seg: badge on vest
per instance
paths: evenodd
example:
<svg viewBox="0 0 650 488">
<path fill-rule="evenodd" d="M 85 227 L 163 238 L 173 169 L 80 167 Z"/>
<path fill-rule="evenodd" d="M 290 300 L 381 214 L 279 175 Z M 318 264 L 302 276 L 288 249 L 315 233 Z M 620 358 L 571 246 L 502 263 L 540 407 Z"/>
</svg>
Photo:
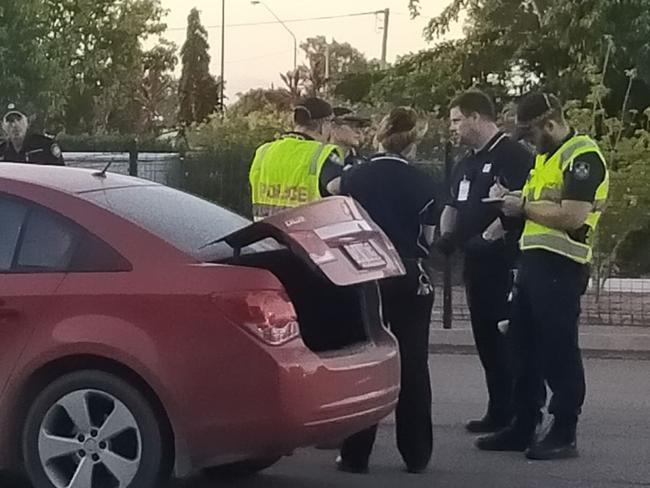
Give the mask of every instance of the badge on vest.
<svg viewBox="0 0 650 488">
<path fill-rule="evenodd" d="M 487 174 L 491 172 L 492 167 L 492 163 L 485 163 L 482 169 L 482 173 Z"/>
<path fill-rule="evenodd" d="M 590 171 L 590 167 L 589 163 L 581 161 L 577 161 L 573 163 L 573 172 L 577 180 L 585 180 L 589 177 Z"/>
</svg>

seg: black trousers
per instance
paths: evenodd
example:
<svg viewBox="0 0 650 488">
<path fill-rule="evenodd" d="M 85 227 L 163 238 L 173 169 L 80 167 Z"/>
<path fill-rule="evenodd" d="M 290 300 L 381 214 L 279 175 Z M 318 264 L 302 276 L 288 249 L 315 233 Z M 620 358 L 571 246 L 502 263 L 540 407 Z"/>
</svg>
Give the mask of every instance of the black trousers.
<svg viewBox="0 0 650 488">
<path fill-rule="evenodd" d="M 514 378 L 511 362 L 511 352 L 505 336 L 498 329 L 498 321 L 511 317 L 508 300 L 512 285 L 512 270 L 505 259 L 483 257 L 482 259 L 466 259 L 464 273 L 467 300 L 470 312 L 472 329 L 478 354 L 485 373 L 489 401 L 488 402 L 487 414 L 496 421 L 507 423 L 513 415 L 513 392 Z"/>
<path fill-rule="evenodd" d="M 523 252 L 514 291 L 512 324 L 511 330 L 515 353 L 517 377 L 515 392 L 516 415 L 524 421 L 537 418 L 546 400 L 546 383 L 552 392 L 549 411 L 560 424 L 575 425 L 582 408 L 586 393 L 584 370 L 579 343 L 578 326 L 580 311 L 580 300 L 586 289 L 589 277 L 589 266 L 582 265 L 557 254 L 541 250 Z"/>
<path fill-rule="evenodd" d="M 397 339 L 399 346 L 401 362 L 401 388 L 396 413 L 396 428 L 398 449 L 407 465 L 417 467 L 425 466 L 430 459 L 432 452 L 432 396 L 428 365 L 428 350 L 431 313 L 434 298 L 433 293 L 423 296 L 417 295 L 419 271 L 415 262 L 406 262 L 408 274 L 403 277 L 386 280 L 381 285 L 384 319 Z M 349 437 L 344 443 L 341 450 L 341 456 L 346 463 L 358 466 L 367 464 L 377 434 L 377 425 Z"/>
</svg>

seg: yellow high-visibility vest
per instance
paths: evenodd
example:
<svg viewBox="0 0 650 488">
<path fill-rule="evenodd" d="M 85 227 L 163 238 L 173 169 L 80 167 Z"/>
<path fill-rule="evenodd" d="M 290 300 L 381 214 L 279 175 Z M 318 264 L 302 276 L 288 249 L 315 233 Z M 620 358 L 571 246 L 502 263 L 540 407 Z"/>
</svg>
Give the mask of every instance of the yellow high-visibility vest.
<svg viewBox="0 0 650 488">
<path fill-rule="evenodd" d="M 250 171 L 249 177 L 252 193 L 253 215 L 255 221 L 260 220 L 283 210 L 312 202 L 321 198 L 319 186 L 319 177 L 323 166 L 333 151 L 342 163 L 343 155 L 341 150 L 338 146 L 331 144 L 324 144 L 314 140 L 308 140 L 289 135 L 280 139 L 264 144 L 257 149 Z"/>
<path fill-rule="evenodd" d="M 605 167 L 605 178 L 596 191 L 594 205 L 585 222 L 588 227 L 586 243 L 573 240 L 567 232 L 550 228 L 527 219 L 520 241 L 521 250 L 542 249 L 562 255 L 579 263 L 586 264 L 592 260 L 593 252 L 593 237 L 606 202 L 609 189 L 609 175 L 604 156 L 595 142 L 587 136 L 577 135 L 567 141 L 552 155 L 537 155 L 535 164 L 522 191 L 527 202 L 548 201 L 560 203 L 562 199 L 565 171 L 572 166 L 580 155 L 590 152 L 596 152 L 602 160 Z"/>
</svg>

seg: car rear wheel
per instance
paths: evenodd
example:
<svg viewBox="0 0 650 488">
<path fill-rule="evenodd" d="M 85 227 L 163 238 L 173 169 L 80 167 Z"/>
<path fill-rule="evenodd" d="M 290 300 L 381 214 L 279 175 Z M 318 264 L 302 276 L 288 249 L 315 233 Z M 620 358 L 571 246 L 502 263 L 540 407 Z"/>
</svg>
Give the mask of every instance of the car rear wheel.
<svg viewBox="0 0 650 488">
<path fill-rule="evenodd" d="M 22 445 L 26 471 L 35 488 L 156 488 L 169 472 L 163 444 L 164 438 L 159 420 L 146 398 L 133 386 L 116 376 L 99 371 L 81 371 L 66 375 L 53 382 L 38 394 L 29 411 L 24 428 Z"/>
<path fill-rule="evenodd" d="M 282 457 L 270 457 L 272 458 L 246 460 L 229 464 L 209 468 L 205 470 L 209 476 L 217 478 L 237 478 L 251 476 L 270 467 L 279 461 Z"/>
</svg>

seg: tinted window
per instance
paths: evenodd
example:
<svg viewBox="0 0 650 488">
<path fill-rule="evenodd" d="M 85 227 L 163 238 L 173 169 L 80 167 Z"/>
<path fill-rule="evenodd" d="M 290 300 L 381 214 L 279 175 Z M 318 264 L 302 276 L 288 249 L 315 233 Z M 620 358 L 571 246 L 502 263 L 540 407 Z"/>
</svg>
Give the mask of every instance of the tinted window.
<svg viewBox="0 0 650 488">
<path fill-rule="evenodd" d="M 27 206 L 19 202 L 9 199 L 0 197 L 0 271 L 6 271 L 10 269 L 12 264 L 21 230 L 24 224 L 27 211 Z"/>
<path fill-rule="evenodd" d="M 69 264 L 68 269 L 73 272 L 106 272 L 129 271 L 133 268 L 125 258 L 103 241 L 90 233 L 84 232 L 79 240 L 72 258 Z"/>
<path fill-rule="evenodd" d="M 70 262 L 74 252 L 77 235 L 74 228 L 59 216 L 39 208 L 34 208 L 29 215 L 22 238 L 18 255 L 17 270 L 21 271 L 32 270 L 66 270 Z"/>
<path fill-rule="evenodd" d="M 208 243 L 214 241 L 250 224 L 250 221 L 224 208 L 192 195 L 164 186 L 132 187 L 118 188 L 97 192 L 86 193 L 85 197 L 127 219 L 133 222 L 198 260 L 215 260 L 232 256 L 232 250 L 225 242 L 204 247 Z M 269 249 L 269 243 L 259 243 L 246 249 L 250 252 Z"/>
<path fill-rule="evenodd" d="M 127 271 L 131 269 L 130 263 L 105 242 L 85 230 L 74 222 L 48 209 L 24 200 L 0 196 L 0 272 L 98 272 Z"/>
</svg>

